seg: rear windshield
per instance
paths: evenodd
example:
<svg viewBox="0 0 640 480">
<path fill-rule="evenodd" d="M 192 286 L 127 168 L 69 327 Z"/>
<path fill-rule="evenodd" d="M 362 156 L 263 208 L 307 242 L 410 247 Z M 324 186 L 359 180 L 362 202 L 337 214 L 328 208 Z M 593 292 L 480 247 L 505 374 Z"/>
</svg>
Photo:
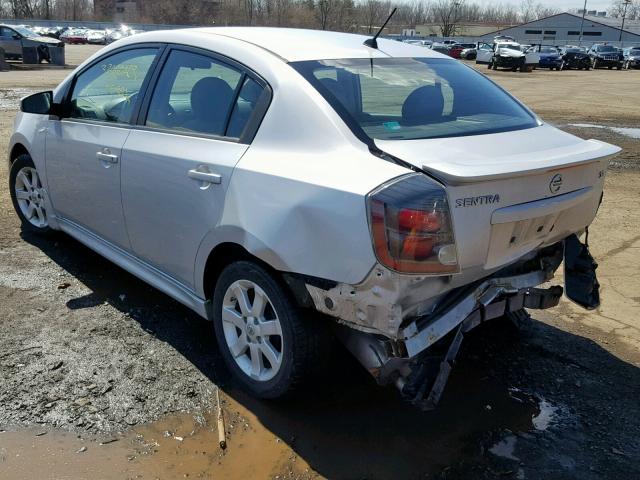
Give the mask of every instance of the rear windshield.
<svg viewBox="0 0 640 480">
<path fill-rule="evenodd" d="M 532 128 L 538 125 L 534 117 L 523 107 L 499 87 L 478 72 L 456 61 L 446 59 L 404 58 L 386 58 L 382 59 L 348 59 L 296 62 L 291 64 L 322 94 L 358 136 L 365 135 L 371 139 L 390 140 L 402 140 L 477 135 Z"/>
</svg>

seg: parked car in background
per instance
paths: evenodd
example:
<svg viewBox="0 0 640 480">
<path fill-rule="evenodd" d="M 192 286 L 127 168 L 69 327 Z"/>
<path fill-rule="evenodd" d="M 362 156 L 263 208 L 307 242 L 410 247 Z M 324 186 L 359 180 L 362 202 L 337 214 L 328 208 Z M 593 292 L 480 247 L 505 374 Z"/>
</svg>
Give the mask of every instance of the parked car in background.
<svg viewBox="0 0 640 480">
<path fill-rule="evenodd" d="M 407 39 L 402 42 L 412 45 L 416 45 L 426 47 L 432 46 L 433 42 L 429 40 L 415 39 Z"/>
<path fill-rule="evenodd" d="M 617 48 L 611 45 L 601 44 L 594 44 L 588 52 L 591 60 L 591 65 L 593 69 L 603 68 L 614 69 L 612 68 L 622 69 L 624 61 L 624 56 Z"/>
<path fill-rule="evenodd" d="M 526 50 L 526 52 L 534 52 L 539 54 L 539 61 L 538 68 L 548 68 L 551 70 L 561 71 L 564 66 L 564 60 L 558 48 L 554 46 L 540 45 L 535 45 Z"/>
<path fill-rule="evenodd" d="M 25 231 L 43 235 L 60 229 L 213 322 L 221 357 L 240 385 L 255 396 L 274 399 L 291 391 L 328 363 L 330 327 L 380 384 L 396 385 L 407 400 L 428 409 L 436 404 L 465 333 L 494 318 L 527 317 L 524 308 L 550 308 L 560 301 L 562 286 L 546 286 L 565 257 L 564 279 L 568 297 L 591 310 L 599 305 L 594 262 L 578 236 L 593 222 L 600 203 L 608 164 L 620 149 L 601 141 L 580 139 L 545 123 L 507 92 L 475 70 L 428 49 L 390 40 L 333 32 L 286 29 L 217 27 L 151 32 L 127 38 L 87 60 L 54 90 L 24 98 L 9 144 L 10 196 Z"/>
<path fill-rule="evenodd" d="M 453 44 L 448 47 L 449 49 L 447 54 L 451 57 L 456 59 L 460 59 L 461 58 L 461 54 L 464 49 L 461 45 L 457 44 Z"/>
<path fill-rule="evenodd" d="M 623 65 L 625 69 L 630 69 L 634 68 L 635 69 L 640 68 L 640 47 L 629 47 L 624 50 L 623 55 L 624 61 L 624 65 Z"/>
<path fill-rule="evenodd" d="M 87 44 L 87 37 L 88 31 L 83 29 L 69 29 L 60 35 L 60 40 L 68 44 Z"/>
<path fill-rule="evenodd" d="M 435 43 L 430 46 L 430 49 L 442 54 L 447 55 L 449 55 L 450 45 L 446 45 L 442 43 Z"/>
<path fill-rule="evenodd" d="M 591 70 L 591 59 L 585 47 L 566 46 L 560 48 L 560 53 L 562 57 L 564 64 L 563 68 L 568 70 L 570 69 L 587 70 Z"/>
<path fill-rule="evenodd" d="M 493 44 L 481 43 L 478 46 L 476 61 L 477 64 L 485 64 L 490 68 L 495 69 L 502 68 L 509 69 L 513 71 L 530 72 L 538 66 L 540 59 L 540 55 L 535 52 L 525 52 L 521 45 L 509 39 L 502 37 L 497 37 Z"/>
<path fill-rule="evenodd" d="M 460 58 L 467 60 L 475 60 L 477 56 L 477 45 L 470 43 L 462 43 L 460 44 L 456 44 L 462 47 L 462 51 L 460 53 Z"/>
<path fill-rule="evenodd" d="M 37 47 L 38 61 L 50 61 L 50 56 L 49 47 L 60 47 L 65 45 L 58 40 L 37 34 L 27 28 L 20 26 L 0 25 L 0 48 L 4 48 L 6 59 L 21 59 L 23 55 L 23 47 Z"/>
<path fill-rule="evenodd" d="M 86 35 L 86 39 L 88 44 L 93 44 L 106 45 L 106 32 L 103 30 L 89 30 Z"/>
</svg>

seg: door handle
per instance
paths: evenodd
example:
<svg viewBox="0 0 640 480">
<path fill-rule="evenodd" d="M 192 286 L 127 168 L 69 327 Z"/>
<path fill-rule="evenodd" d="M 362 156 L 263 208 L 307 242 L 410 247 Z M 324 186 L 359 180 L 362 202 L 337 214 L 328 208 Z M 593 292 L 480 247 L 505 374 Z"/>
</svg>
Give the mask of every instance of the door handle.
<svg viewBox="0 0 640 480">
<path fill-rule="evenodd" d="M 119 157 L 116 155 L 104 152 L 99 152 L 96 153 L 96 155 L 97 159 L 103 162 L 114 164 L 118 163 Z"/>
<path fill-rule="evenodd" d="M 188 176 L 193 179 L 196 180 L 211 184 L 221 184 L 222 178 L 220 174 L 213 173 L 200 171 L 196 169 L 188 170 Z"/>
</svg>

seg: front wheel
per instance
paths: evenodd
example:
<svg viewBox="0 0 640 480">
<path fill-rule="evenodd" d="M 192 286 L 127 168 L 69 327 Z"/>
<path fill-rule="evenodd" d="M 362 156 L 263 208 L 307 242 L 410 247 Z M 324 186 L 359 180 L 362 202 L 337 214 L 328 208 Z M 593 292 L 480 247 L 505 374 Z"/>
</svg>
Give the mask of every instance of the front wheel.
<svg viewBox="0 0 640 480">
<path fill-rule="evenodd" d="M 327 334 L 314 319 L 303 318 L 301 311 L 278 279 L 258 264 L 250 261 L 237 261 L 226 267 L 218 278 L 213 297 L 213 322 L 218 344 L 225 363 L 242 388 L 255 397 L 271 399 L 280 397 L 294 390 L 323 363 L 320 358 Z"/>
<path fill-rule="evenodd" d="M 12 164 L 10 168 L 9 178 L 10 194 L 14 208 L 21 222 L 23 229 L 30 232 L 40 234 L 47 234 L 51 232 L 51 228 L 49 227 L 48 216 L 44 197 L 45 193 L 39 174 L 31 158 L 28 154 L 22 154 Z"/>
</svg>

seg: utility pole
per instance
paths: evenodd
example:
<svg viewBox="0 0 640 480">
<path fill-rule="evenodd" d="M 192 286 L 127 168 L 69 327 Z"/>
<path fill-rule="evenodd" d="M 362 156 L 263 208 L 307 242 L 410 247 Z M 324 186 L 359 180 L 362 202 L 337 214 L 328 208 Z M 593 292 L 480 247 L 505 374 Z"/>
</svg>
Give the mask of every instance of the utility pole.
<svg viewBox="0 0 640 480">
<path fill-rule="evenodd" d="M 584 23 L 587 10 L 587 0 L 585 0 L 584 5 L 582 17 L 581 27 L 580 32 L 579 41 L 579 45 L 580 47 L 583 39 L 584 25 Z"/>
<path fill-rule="evenodd" d="M 458 9 L 461 5 L 461 1 L 456 0 L 455 2 L 454 0 L 454 10 L 453 23 L 451 31 L 451 37 L 455 37 L 456 28 L 457 24 L 457 15 Z"/>
<path fill-rule="evenodd" d="M 622 40 L 625 22 L 628 7 L 631 2 L 631 0 L 624 0 L 624 8 L 622 22 L 620 33 L 619 41 L 621 45 L 620 44 L 621 48 L 623 45 Z"/>
</svg>

